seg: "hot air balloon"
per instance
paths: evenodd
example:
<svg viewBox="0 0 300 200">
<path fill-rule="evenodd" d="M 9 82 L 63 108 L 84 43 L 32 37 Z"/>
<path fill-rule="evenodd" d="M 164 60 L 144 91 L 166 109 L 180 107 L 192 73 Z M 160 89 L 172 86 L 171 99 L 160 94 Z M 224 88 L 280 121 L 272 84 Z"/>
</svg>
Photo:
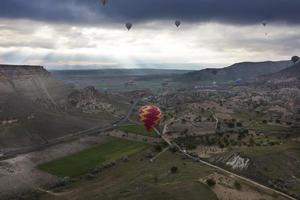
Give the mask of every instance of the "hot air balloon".
<svg viewBox="0 0 300 200">
<path fill-rule="evenodd" d="M 125 23 L 127 24 L 125 25 L 128 30 L 128 31 L 132 28 L 132 24 L 128 22 L 129 23 Z"/>
<path fill-rule="evenodd" d="M 148 131 L 150 131 L 160 122 L 161 116 L 161 111 L 157 106 L 151 105 L 147 105 L 142 107 L 139 109 L 139 118 L 140 120 Z"/>
<path fill-rule="evenodd" d="M 293 56 L 291 59 L 291 61 L 295 64 L 297 61 L 298 63 L 299 57 L 297 56 Z"/>
<path fill-rule="evenodd" d="M 182 23 L 178 20 L 177 21 L 176 19 L 175 24 L 178 28 L 181 24 Z"/>
<path fill-rule="evenodd" d="M 238 79 L 234 82 L 238 85 L 240 84 L 242 80 L 240 79 Z"/>
<path fill-rule="evenodd" d="M 100 0 L 100 2 L 101 2 L 103 6 L 105 6 L 107 2 L 107 0 Z"/>
<path fill-rule="evenodd" d="M 265 28 L 266 27 L 268 23 L 265 19 L 263 22 L 262 20 L 262 24 Z M 269 33 L 265 32 L 265 35 L 268 36 L 268 34 Z"/>
</svg>

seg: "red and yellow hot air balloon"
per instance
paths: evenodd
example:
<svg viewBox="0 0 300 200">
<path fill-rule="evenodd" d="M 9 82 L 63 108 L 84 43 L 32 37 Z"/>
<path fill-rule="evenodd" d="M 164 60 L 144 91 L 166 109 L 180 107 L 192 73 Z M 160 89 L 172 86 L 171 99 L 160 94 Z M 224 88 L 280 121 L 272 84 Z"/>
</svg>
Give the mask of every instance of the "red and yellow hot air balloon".
<svg viewBox="0 0 300 200">
<path fill-rule="evenodd" d="M 139 118 L 140 120 L 148 131 L 150 131 L 160 122 L 161 116 L 161 111 L 157 106 L 151 105 L 147 105 L 142 107 L 139 109 Z"/>
</svg>

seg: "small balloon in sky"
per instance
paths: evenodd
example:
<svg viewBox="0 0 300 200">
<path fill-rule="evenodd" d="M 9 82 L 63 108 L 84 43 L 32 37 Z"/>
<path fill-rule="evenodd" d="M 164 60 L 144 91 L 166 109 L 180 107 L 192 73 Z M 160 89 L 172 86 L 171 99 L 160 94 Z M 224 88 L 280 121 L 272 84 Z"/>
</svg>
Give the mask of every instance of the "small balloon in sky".
<svg viewBox="0 0 300 200">
<path fill-rule="evenodd" d="M 152 105 L 148 105 L 141 107 L 139 110 L 139 118 L 140 120 L 143 124 L 145 128 L 149 131 L 151 131 L 155 126 L 159 124 L 161 117 L 161 111 L 159 107 Z"/>
<path fill-rule="evenodd" d="M 178 28 L 181 24 L 181 21 L 177 20 L 176 19 L 175 24 Z"/>
<path fill-rule="evenodd" d="M 128 23 L 125 24 L 125 25 L 128 30 L 128 31 L 132 28 L 132 24 L 128 22 Z"/>
<path fill-rule="evenodd" d="M 100 2 L 101 2 L 103 6 L 105 6 L 107 2 L 107 0 L 100 0 Z"/>
<path fill-rule="evenodd" d="M 297 61 L 298 63 L 299 57 L 297 56 L 293 56 L 291 59 L 291 61 L 295 64 Z"/>
</svg>

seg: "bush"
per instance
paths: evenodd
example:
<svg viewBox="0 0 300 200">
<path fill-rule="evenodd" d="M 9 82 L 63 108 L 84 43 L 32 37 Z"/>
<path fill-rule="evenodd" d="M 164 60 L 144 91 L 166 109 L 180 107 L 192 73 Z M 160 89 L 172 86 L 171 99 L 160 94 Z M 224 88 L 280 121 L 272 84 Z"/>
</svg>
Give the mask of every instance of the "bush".
<svg viewBox="0 0 300 200">
<path fill-rule="evenodd" d="M 158 181 L 158 177 L 156 176 L 154 176 L 153 179 L 156 184 Z"/>
<path fill-rule="evenodd" d="M 237 190 L 241 190 L 241 184 L 237 181 L 234 182 L 234 186 Z"/>
<path fill-rule="evenodd" d="M 170 147 L 170 151 L 174 153 L 177 152 L 177 147 L 175 145 L 171 145 Z"/>
<path fill-rule="evenodd" d="M 160 152 L 162 151 L 162 146 L 158 144 L 156 145 L 155 145 L 154 149 L 155 147 L 155 151 Z"/>
<path fill-rule="evenodd" d="M 172 166 L 174 167 L 171 167 L 170 171 L 172 172 L 170 173 L 174 173 L 172 174 L 177 173 L 178 169 L 176 166 Z"/>
<path fill-rule="evenodd" d="M 244 125 L 240 122 L 237 122 L 236 126 L 237 124 L 237 127 L 242 127 Z"/>
<path fill-rule="evenodd" d="M 227 126 L 230 128 L 234 128 L 235 126 L 236 125 L 232 122 L 228 122 L 230 123 L 227 123 Z"/>
<path fill-rule="evenodd" d="M 212 187 L 216 185 L 216 181 L 213 179 L 207 179 L 206 182 L 209 187 Z"/>
</svg>

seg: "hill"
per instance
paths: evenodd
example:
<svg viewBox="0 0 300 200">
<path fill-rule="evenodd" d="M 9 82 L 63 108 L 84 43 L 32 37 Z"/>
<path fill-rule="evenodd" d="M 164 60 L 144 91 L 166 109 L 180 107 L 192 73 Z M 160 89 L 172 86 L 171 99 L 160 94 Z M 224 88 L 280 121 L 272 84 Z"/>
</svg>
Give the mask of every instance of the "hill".
<svg viewBox="0 0 300 200">
<path fill-rule="evenodd" d="M 28 98 L 32 100 L 35 100 L 39 98 L 44 99 L 48 99 L 54 104 L 65 97 L 67 93 L 70 89 L 62 82 L 52 77 L 50 73 L 41 66 L 35 66 L 13 65 L 0 65 L 0 93 L 2 98 L 9 95 L 14 95 L 23 96 Z"/>
<path fill-rule="evenodd" d="M 119 104 L 120 98 L 115 98 L 114 96 L 102 95 L 92 88 L 77 90 L 68 86 L 63 82 L 53 77 L 52 74 L 41 66 L 5 65 L 0 65 L 0 154 L 16 149 L 34 145 L 46 144 L 50 141 L 57 138 L 80 131 L 88 129 L 92 127 L 106 125 L 119 118 L 120 113 L 125 114 L 121 110 L 125 103 Z M 113 101 L 110 99 L 119 99 Z"/>
<path fill-rule="evenodd" d="M 238 80 L 249 81 L 255 80 L 256 77 L 266 74 L 274 73 L 284 69 L 288 67 L 292 64 L 290 61 L 279 61 L 275 62 L 269 61 L 263 62 L 247 62 L 237 63 L 225 68 L 219 69 L 215 69 L 211 68 L 193 72 L 190 72 L 178 77 L 181 80 L 188 81 L 215 82 L 213 81 L 220 82 L 229 82 Z"/>
<path fill-rule="evenodd" d="M 300 78 L 300 62 L 299 62 L 289 67 L 278 72 L 262 76 L 258 77 L 258 80 L 267 81 L 271 81 L 275 82 L 282 81 L 288 81 L 299 80 Z"/>
</svg>

